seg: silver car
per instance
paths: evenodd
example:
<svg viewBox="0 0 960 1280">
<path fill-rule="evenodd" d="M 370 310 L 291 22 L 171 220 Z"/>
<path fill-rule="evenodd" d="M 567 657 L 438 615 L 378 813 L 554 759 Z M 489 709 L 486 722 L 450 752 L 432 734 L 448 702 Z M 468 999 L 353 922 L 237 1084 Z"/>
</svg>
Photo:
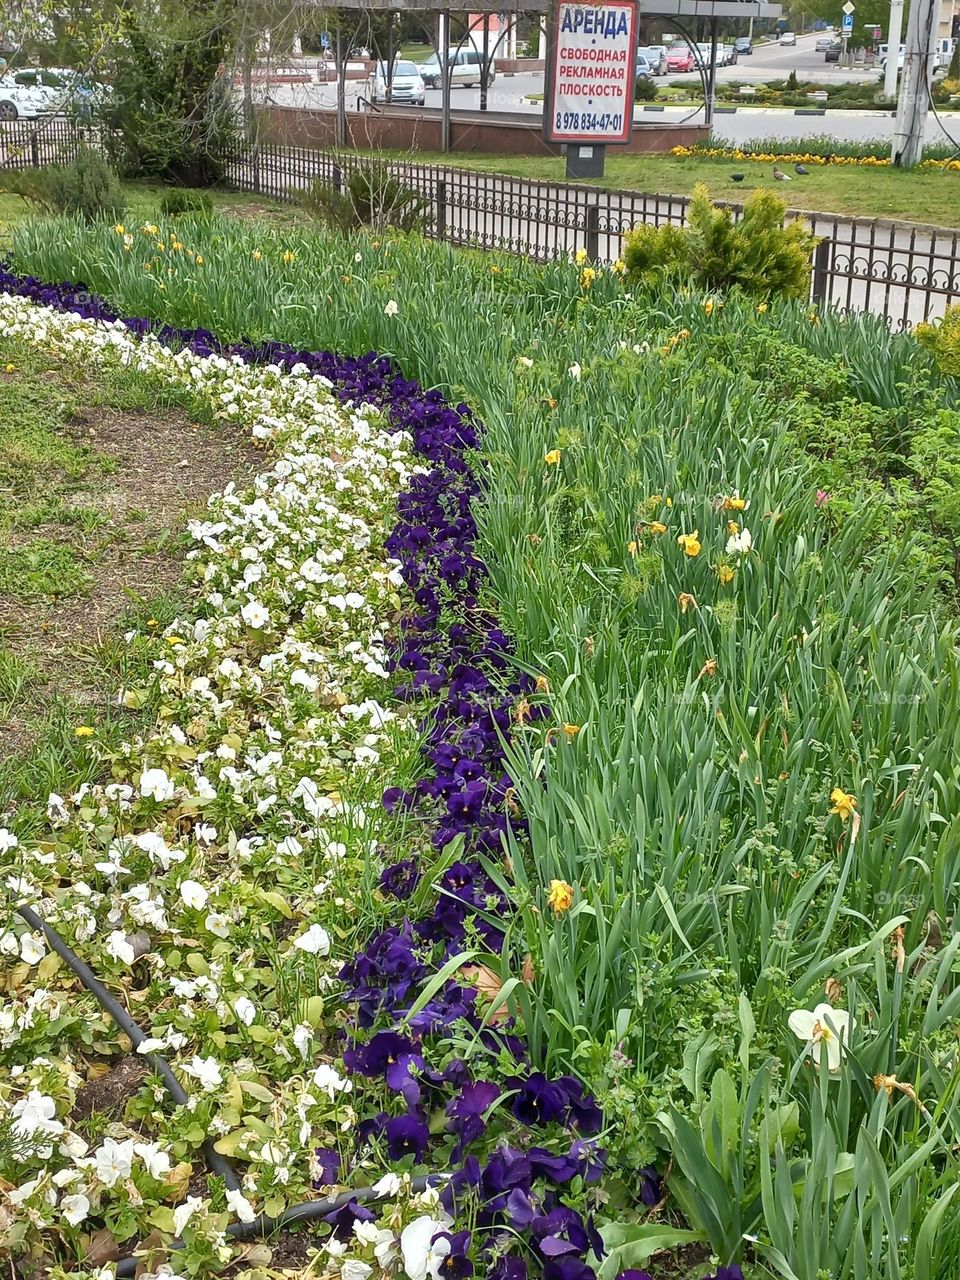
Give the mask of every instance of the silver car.
<svg viewBox="0 0 960 1280">
<path fill-rule="evenodd" d="M 666 48 L 662 46 L 645 46 L 638 49 L 638 58 L 643 58 L 648 65 L 650 76 L 660 76 L 666 74 Z"/>
<path fill-rule="evenodd" d="M 425 86 L 418 67 L 411 61 L 399 60 L 394 63 L 390 87 L 390 101 L 396 104 L 404 103 L 422 106 L 425 101 Z M 387 64 L 381 60 L 370 79 L 370 95 L 373 102 L 382 103 L 387 101 Z"/>
</svg>

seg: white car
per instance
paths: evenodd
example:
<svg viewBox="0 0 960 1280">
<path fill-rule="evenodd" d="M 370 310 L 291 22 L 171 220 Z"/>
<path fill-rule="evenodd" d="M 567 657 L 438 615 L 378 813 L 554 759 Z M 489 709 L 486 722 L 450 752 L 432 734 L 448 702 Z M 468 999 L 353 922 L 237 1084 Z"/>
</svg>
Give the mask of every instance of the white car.
<svg viewBox="0 0 960 1280">
<path fill-rule="evenodd" d="M 425 102 L 425 84 L 416 65 L 411 61 L 399 60 L 394 63 L 390 86 L 390 102 L 397 104 L 404 103 L 423 106 Z M 375 103 L 383 103 L 387 101 L 387 64 L 381 60 L 370 80 L 370 90 L 371 100 Z"/>
<path fill-rule="evenodd" d="M 449 48 L 447 57 L 450 74 L 450 82 L 452 86 L 480 86 L 483 66 L 483 55 L 481 50 L 471 45 L 466 45 L 459 48 Z M 438 55 L 434 53 L 427 61 L 418 68 L 426 86 L 434 89 L 441 88 L 442 69 Z M 491 64 L 487 77 L 487 85 L 491 86 L 496 78 Z"/>
<path fill-rule="evenodd" d="M 797 42 L 796 34 L 791 31 L 786 31 L 781 33 L 779 40 L 779 44 L 782 46 L 795 46 Z"/>
<path fill-rule="evenodd" d="M 881 45 L 879 51 L 881 55 L 880 64 L 881 70 L 885 71 L 887 64 L 889 53 L 889 45 Z M 898 64 L 898 70 L 903 70 L 905 62 L 906 48 L 905 44 L 901 44 L 899 49 Z M 934 71 L 939 69 L 941 65 L 941 56 L 939 52 L 935 51 L 932 56 L 932 67 Z"/>
<path fill-rule="evenodd" d="M 8 122 L 20 119 L 33 119 L 56 113 L 56 94 L 50 88 L 39 85 L 25 85 L 17 82 L 14 74 L 6 74 L 0 78 L 0 122 Z"/>
</svg>

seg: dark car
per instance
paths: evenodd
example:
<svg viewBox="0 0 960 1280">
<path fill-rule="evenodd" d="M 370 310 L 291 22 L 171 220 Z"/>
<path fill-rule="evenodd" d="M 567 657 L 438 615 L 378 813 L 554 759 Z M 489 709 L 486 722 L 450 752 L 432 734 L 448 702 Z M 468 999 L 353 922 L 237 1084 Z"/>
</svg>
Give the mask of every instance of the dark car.
<svg viewBox="0 0 960 1280">
<path fill-rule="evenodd" d="M 824 60 L 826 63 L 835 62 L 839 62 L 842 51 L 842 42 L 838 41 L 833 41 L 824 53 Z"/>
<path fill-rule="evenodd" d="M 737 56 L 741 56 L 752 55 L 753 51 L 752 39 L 749 37 L 739 37 L 734 42 L 733 48 Z"/>
</svg>

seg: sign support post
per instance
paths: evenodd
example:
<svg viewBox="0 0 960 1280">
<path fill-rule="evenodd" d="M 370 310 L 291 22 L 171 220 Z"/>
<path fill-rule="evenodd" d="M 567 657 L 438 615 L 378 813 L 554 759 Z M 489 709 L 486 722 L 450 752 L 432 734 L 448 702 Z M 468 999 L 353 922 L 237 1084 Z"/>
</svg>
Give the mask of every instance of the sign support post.
<svg viewBox="0 0 960 1280">
<path fill-rule="evenodd" d="M 546 67 L 543 135 L 546 141 L 566 143 L 567 176 L 574 179 L 603 176 L 606 146 L 629 142 L 632 130 L 635 95 L 637 0 L 606 0 L 591 5 L 567 0 L 555 0 L 550 12 Z"/>
</svg>

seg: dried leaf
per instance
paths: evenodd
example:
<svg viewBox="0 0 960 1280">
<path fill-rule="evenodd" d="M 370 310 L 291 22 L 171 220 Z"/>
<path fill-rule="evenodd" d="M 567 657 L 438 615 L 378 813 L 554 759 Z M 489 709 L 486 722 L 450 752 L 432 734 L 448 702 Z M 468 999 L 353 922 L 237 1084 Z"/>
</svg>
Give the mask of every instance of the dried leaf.
<svg viewBox="0 0 960 1280">
<path fill-rule="evenodd" d="M 104 1228 L 88 1237 L 83 1257 L 83 1261 L 93 1266 L 101 1266 L 116 1260 L 119 1255 L 118 1242 L 109 1228 Z"/>
<path fill-rule="evenodd" d="M 531 985 L 535 981 L 536 973 L 531 953 L 527 953 L 524 959 L 521 972 L 522 981 L 527 985 Z"/>
<path fill-rule="evenodd" d="M 473 984 L 481 995 L 490 1003 L 494 1002 L 502 989 L 502 980 L 488 967 L 483 964 L 464 966 L 460 971 L 465 980 Z M 507 1009 L 503 1007 L 497 1011 L 490 1020 L 491 1024 L 495 1024 L 506 1019 L 509 1015 Z"/>
</svg>

